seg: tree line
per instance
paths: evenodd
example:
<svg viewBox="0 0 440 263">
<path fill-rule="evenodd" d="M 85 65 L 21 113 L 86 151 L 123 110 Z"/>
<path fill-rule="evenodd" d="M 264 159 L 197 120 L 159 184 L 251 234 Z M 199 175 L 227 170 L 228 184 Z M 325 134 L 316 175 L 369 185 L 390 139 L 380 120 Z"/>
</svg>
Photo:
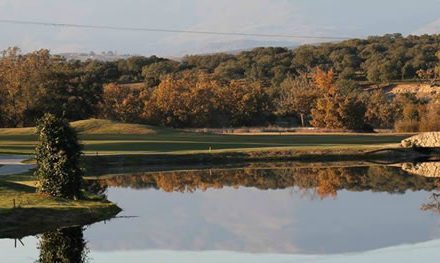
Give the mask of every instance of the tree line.
<svg viewBox="0 0 440 263">
<path fill-rule="evenodd" d="M 373 91 L 365 89 L 373 84 L 384 84 L 398 80 L 419 81 L 436 85 L 440 78 L 440 35 L 404 36 L 397 34 L 316 45 L 305 45 L 294 49 L 280 48 L 260 48 L 235 54 L 221 54 L 187 56 L 178 61 L 163 58 L 137 56 L 112 62 L 89 60 L 84 62 L 69 60 L 50 54 L 46 49 L 22 55 L 18 48 L 10 48 L 2 52 L 0 60 L 0 127 L 32 126 L 46 111 L 73 121 L 95 117 L 173 127 L 228 127 L 275 124 L 293 124 L 331 129 L 368 130 L 375 128 L 394 128 L 400 131 L 417 131 L 440 130 L 440 115 L 439 98 L 421 99 L 409 94 L 396 96 L 387 94 L 380 89 Z M 140 87 L 129 83 L 143 83 Z"/>
</svg>

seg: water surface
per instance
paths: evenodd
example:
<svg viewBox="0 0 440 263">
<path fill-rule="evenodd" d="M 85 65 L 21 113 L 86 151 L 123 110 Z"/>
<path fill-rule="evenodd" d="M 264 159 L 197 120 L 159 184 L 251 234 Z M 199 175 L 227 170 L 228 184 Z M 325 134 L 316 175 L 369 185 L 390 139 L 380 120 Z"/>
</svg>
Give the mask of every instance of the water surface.
<svg viewBox="0 0 440 263">
<path fill-rule="evenodd" d="M 311 167 L 299 167 L 293 164 L 267 164 L 263 166 L 249 166 L 244 168 L 210 169 L 187 171 L 125 174 L 116 176 L 104 176 L 94 183 L 110 200 L 117 203 L 124 211 L 116 219 L 81 228 L 62 230 L 26 238 L 14 248 L 14 240 L 0 240 L 0 252 L 11 262 L 49 262 L 50 256 L 63 254 L 81 260 L 87 258 L 91 262 L 119 262 L 123 259 L 129 262 L 201 262 L 265 262 L 316 262 L 355 262 L 385 260 L 389 262 L 409 262 L 416 257 L 440 257 L 440 218 L 436 196 L 439 179 L 410 174 L 398 167 L 374 166 L 349 167 L 326 165 Z"/>
</svg>

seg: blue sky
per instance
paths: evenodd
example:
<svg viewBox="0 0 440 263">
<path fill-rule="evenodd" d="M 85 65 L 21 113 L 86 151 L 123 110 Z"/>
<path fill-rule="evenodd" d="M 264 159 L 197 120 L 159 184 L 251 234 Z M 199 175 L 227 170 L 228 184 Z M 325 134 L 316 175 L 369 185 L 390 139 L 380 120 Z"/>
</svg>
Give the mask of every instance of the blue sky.
<svg viewBox="0 0 440 263">
<path fill-rule="evenodd" d="M 440 33 L 440 0 L 371 0 L 367 1 L 351 0 L 175 0 L 58 0 L 0 0 L 0 19 L 13 19 L 67 23 L 125 26 L 189 30 L 235 31 L 251 33 L 346 36 L 361 36 L 400 32 L 404 34 Z M 72 52 L 105 51 L 109 50 L 125 53 L 149 55 L 153 54 L 175 56 L 185 53 L 200 53 L 258 45 L 292 45 L 296 42 L 308 42 L 303 39 L 298 40 L 274 39 L 247 37 L 226 37 L 140 32 L 103 31 L 68 28 L 58 28 L 0 24 L 0 50 L 15 44 L 26 51 L 42 48 L 48 48 L 55 52 Z"/>
</svg>

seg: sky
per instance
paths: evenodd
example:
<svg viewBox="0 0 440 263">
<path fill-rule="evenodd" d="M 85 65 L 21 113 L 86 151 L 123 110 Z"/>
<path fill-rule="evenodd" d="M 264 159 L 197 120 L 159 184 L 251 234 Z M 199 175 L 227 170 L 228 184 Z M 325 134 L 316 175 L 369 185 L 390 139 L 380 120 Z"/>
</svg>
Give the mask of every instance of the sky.
<svg viewBox="0 0 440 263">
<path fill-rule="evenodd" d="M 405 34 L 440 33 L 440 0 L 295 0 L 123 0 L 0 0 L 0 19 L 7 19 L 46 22 L 99 25 L 125 27 L 141 27 L 184 30 L 235 32 L 267 34 L 309 35 L 316 36 L 361 37 L 399 32 Z M 49 27 L 27 25 L 0 24 L 0 50 L 12 46 L 19 46 L 24 52 L 44 48 L 50 49 L 54 53 L 66 52 L 115 51 L 120 54 L 130 54 L 172 56 L 240 49 L 256 46 L 290 46 L 310 42 L 310 39 L 264 38 L 256 37 L 196 35 L 191 34 L 124 31 Z"/>
</svg>

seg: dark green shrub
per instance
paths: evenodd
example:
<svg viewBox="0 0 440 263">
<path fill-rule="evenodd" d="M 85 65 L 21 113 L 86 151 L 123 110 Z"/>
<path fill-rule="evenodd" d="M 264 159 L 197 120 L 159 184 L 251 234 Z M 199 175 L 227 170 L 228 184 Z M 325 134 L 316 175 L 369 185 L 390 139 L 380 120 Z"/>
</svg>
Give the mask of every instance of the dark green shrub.
<svg viewBox="0 0 440 263">
<path fill-rule="evenodd" d="M 76 133 L 65 119 L 58 118 L 51 114 L 46 114 L 38 121 L 37 132 L 39 139 L 39 143 L 36 149 L 36 156 L 38 167 L 35 173 L 39 180 L 39 191 L 54 197 L 58 197 L 72 199 L 76 199 L 80 197 L 80 193 L 83 173 L 79 167 L 79 161 L 81 154 L 81 147 L 78 141 Z"/>
</svg>

